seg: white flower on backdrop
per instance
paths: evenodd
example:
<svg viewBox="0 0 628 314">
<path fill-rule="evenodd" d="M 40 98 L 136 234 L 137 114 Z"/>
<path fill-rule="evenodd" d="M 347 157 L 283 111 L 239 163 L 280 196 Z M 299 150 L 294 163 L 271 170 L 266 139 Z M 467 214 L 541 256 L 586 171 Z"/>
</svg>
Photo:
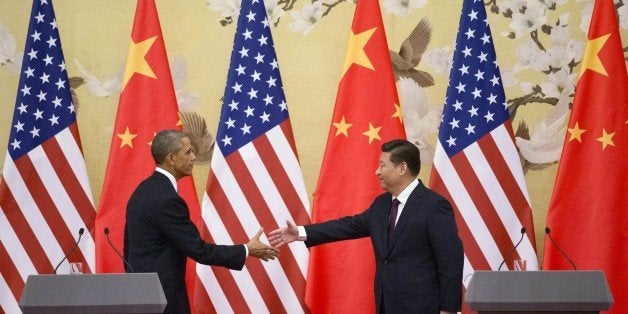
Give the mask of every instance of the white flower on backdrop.
<svg viewBox="0 0 628 314">
<path fill-rule="evenodd" d="M 531 2 L 536 4 L 528 6 L 523 11 L 520 7 L 517 11 L 512 11 L 512 21 L 509 25 L 509 27 L 514 33 L 516 38 L 520 38 L 525 35 L 529 34 L 530 32 L 538 30 L 547 21 L 546 8 L 537 2 Z"/>
<path fill-rule="evenodd" d="M 291 15 L 294 20 L 293 22 L 289 24 L 289 28 L 293 31 L 305 36 L 311 32 L 315 25 L 321 18 L 323 15 L 322 1 L 319 0 L 312 3 L 304 6 L 301 10 L 296 10 L 292 11 Z"/>
<path fill-rule="evenodd" d="M 424 58 L 426 64 L 432 68 L 436 74 L 449 75 L 452 67 L 453 51 L 452 47 L 446 46 L 441 47 L 437 47 L 427 51 Z"/>
<path fill-rule="evenodd" d="M 392 14 L 402 16 L 406 16 L 410 13 L 412 9 L 419 9 L 424 7 L 428 2 L 427 0 L 384 0 L 383 4 L 385 9 L 385 13 Z"/>
</svg>

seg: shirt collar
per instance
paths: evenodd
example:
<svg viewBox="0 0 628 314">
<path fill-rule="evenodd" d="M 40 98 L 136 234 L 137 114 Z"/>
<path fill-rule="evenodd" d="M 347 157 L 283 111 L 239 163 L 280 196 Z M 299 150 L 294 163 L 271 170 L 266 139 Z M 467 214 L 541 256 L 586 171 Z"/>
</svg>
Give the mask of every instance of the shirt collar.
<svg viewBox="0 0 628 314">
<path fill-rule="evenodd" d="M 411 181 L 411 183 L 395 198 L 398 199 L 399 200 L 401 204 L 405 204 L 413 190 L 417 187 L 419 183 L 418 179 Z"/>
<path fill-rule="evenodd" d="M 161 173 L 167 177 L 171 182 L 176 192 L 177 191 L 178 193 L 178 189 L 176 180 L 174 176 L 169 172 L 162 168 L 158 167 L 156 167 L 156 171 Z"/>
</svg>

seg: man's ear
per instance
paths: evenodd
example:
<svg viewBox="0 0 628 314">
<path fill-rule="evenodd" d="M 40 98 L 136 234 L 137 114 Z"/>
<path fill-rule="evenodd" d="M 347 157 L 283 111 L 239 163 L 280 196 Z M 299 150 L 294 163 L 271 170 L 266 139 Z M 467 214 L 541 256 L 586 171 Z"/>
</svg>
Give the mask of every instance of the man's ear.
<svg viewBox="0 0 628 314">
<path fill-rule="evenodd" d="M 402 162 L 400 165 L 401 175 L 406 175 L 404 174 L 408 171 L 407 164 L 404 162 Z"/>
<path fill-rule="evenodd" d="M 170 153 L 166 155 L 166 164 L 170 165 L 174 165 L 174 154 L 172 153 Z"/>
</svg>

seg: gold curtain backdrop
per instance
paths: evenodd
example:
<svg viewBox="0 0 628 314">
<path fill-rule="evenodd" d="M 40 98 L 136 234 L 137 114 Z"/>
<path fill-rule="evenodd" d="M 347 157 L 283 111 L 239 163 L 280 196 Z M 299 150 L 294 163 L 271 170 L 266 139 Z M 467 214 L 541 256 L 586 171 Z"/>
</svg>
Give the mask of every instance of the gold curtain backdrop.
<svg viewBox="0 0 628 314">
<path fill-rule="evenodd" d="M 593 0 L 515 0 L 511 1 L 485 0 L 492 34 L 508 100 L 512 110 L 516 109 L 513 124 L 518 137 L 517 143 L 525 170 L 525 177 L 532 204 L 539 261 L 542 260 L 545 222 L 563 140 L 568 110 L 582 57 Z M 275 25 L 272 32 L 301 164 L 308 193 L 312 194 L 316 185 L 345 56 L 355 4 L 351 1 L 267 0 L 266 6 Z M 78 121 L 84 153 L 95 202 L 99 202 L 120 90 L 121 76 L 127 55 L 136 2 L 129 0 L 54 0 L 54 6 L 68 73 L 78 100 Z M 157 0 L 159 15 L 173 74 L 180 111 L 194 112 L 204 119 L 211 134 L 216 132 L 232 46 L 239 4 L 238 0 Z M 432 148 L 435 144 L 445 95 L 462 0 L 380 0 L 390 49 L 397 52 L 423 18 L 430 24 L 419 26 L 421 34 L 431 34 L 431 38 L 419 63 L 414 68 L 434 78 L 433 86 L 420 79 L 399 79 L 398 87 L 409 138 L 421 146 L 423 163 L 420 178 L 425 182 L 429 181 Z M 0 143 L 6 147 L 18 88 L 19 72 L 32 3 L 26 0 L 3 0 L 0 4 Z M 628 5 L 616 0 L 624 46 L 628 46 Z M 198 195 L 202 195 L 209 170 L 208 162 L 196 166 L 194 173 Z M 0 157 L 0 163 L 4 164 L 4 152 Z"/>
</svg>

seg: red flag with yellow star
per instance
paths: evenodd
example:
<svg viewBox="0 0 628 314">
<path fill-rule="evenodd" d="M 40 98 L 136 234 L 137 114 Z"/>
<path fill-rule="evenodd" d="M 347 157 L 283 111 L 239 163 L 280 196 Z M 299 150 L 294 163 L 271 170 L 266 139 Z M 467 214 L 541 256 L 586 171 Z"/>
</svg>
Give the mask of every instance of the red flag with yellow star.
<svg viewBox="0 0 628 314">
<path fill-rule="evenodd" d="M 112 139 L 108 163 L 96 220 L 96 267 L 98 273 L 124 273 L 123 263 L 107 242 L 103 228 L 109 228 L 111 241 L 118 250 L 122 251 L 127 201 L 137 185 L 154 171 L 156 166 L 150 151 L 150 143 L 157 132 L 164 129 L 181 129 L 176 98 L 163 37 L 154 0 L 138 0 L 129 51 Z M 185 177 L 178 182 L 178 190 L 189 206 L 191 219 L 195 222 L 199 221 L 200 209 L 192 177 Z M 189 259 L 187 279 L 188 291 L 193 285 L 194 265 Z M 188 295 L 195 295 L 189 291 Z"/>
<path fill-rule="evenodd" d="M 589 31 L 587 44 L 582 63 L 572 111 L 547 220 L 547 224 L 556 243 L 570 256 L 578 270 L 604 270 L 615 301 L 610 312 L 618 313 L 628 308 L 628 278 L 624 270 L 628 262 L 628 235 L 626 229 L 628 219 L 628 80 L 615 8 L 612 0 L 596 0 Z M 572 266 L 548 240 L 545 245 L 543 269 L 572 269 Z"/>
<path fill-rule="evenodd" d="M 397 138 L 405 138 L 400 107 L 378 0 L 362 0 L 357 2 L 343 73 L 340 83 L 319 179 L 314 195 L 312 221 L 321 222 L 359 213 L 365 210 L 377 196 L 383 192 L 375 175 L 382 143 Z M 374 256 L 370 239 L 364 239 L 337 242 L 311 248 L 308 276 L 306 287 L 306 302 L 313 313 L 374 313 Z"/>
</svg>

